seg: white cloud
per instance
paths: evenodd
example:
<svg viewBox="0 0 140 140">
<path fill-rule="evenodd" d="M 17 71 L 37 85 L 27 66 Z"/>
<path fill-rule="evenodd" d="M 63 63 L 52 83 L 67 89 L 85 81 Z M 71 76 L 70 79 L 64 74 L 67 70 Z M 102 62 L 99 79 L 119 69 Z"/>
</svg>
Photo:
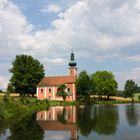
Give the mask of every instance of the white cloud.
<svg viewBox="0 0 140 140">
<path fill-rule="evenodd" d="M 102 52 L 104 52 L 104 55 L 108 55 L 108 53 L 120 52 L 122 49 L 139 42 L 140 44 L 139 38 L 140 22 L 138 19 L 138 14 L 133 6 L 133 5 L 128 5 L 128 4 L 133 1 L 128 1 L 128 3 L 125 2 L 120 2 L 121 6 L 116 8 L 110 7 L 116 2 L 110 1 L 108 2 L 107 0 L 101 1 L 103 2 L 92 0 L 89 0 L 85 1 L 80 1 L 74 4 L 74 5 L 64 12 L 59 14 L 60 19 L 57 19 L 52 23 L 55 28 L 56 29 L 52 31 L 56 35 L 52 37 L 62 42 L 68 47 L 72 46 L 73 47 L 77 50 L 88 52 L 90 57 L 91 56 L 90 54 L 94 54 L 95 58 L 95 52 L 97 56 Z M 135 1 L 134 5 L 135 7 L 136 2 Z"/>
<path fill-rule="evenodd" d="M 135 62 L 140 62 L 140 55 L 134 55 L 130 56 L 127 56 L 122 59 L 123 60 L 125 60 Z"/>
<path fill-rule="evenodd" d="M 7 84 L 9 80 L 9 78 L 1 76 L 0 77 L 0 89 L 6 89 L 7 88 Z"/>
<path fill-rule="evenodd" d="M 96 56 L 95 59 L 96 62 L 102 62 L 106 60 L 111 59 L 117 58 L 121 55 L 117 54 L 113 53 L 115 54 L 102 55 L 104 54 Z"/>
<path fill-rule="evenodd" d="M 124 85 L 126 81 L 132 79 L 130 80 L 134 80 L 140 87 L 140 67 L 136 67 L 138 68 L 134 68 L 130 70 L 122 72 L 117 72 L 115 73 L 117 81 L 119 82 L 119 86 L 122 90 L 124 87 Z"/>
<path fill-rule="evenodd" d="M 51 59 L 47 57 L 45 58 L 44 59 L 43 57 L 42 62 L 56 65 L 58 64 L 62 64 L 66 63 L 65 59 L 59 58 L 51 58 Z"/>
<path fill-rule="evenodd" d="M 44 30 L 33 32 L 33 28 L 36 28 L 28 22 L 27 19 L 21 12 L 17 5 L 16 5 L 11 2 L 7 2 L 7 5 L 2 7 L 0 12 L 2 13 L 0 16 L 0 45 L 7 49 L 12 48 L 10 54 L 14 54 L 22 51 L 26 52 L 30 52 L 31 54 L 43 57 L 56 58 L 54 57 L 60 58 L 63 54 L 68 52 L 69 50 L 73 49 L 79 54 L 85 51 L 85 56 L 87 53 L 89 57 L 93 56 L 97 61 L 106 58 L 105 60 L 110 59 L 111 56 L 108 55 L 108 53 L 115 57 L 118 57 L 115 55 L 120 53 L 122 49 L 135 44 L 135 43 L 140 44 L 139 36 L 140 34 L 140 16 L 137 11 L 139 10 L 137 7 L 138 0 L 134 2 L 131 0 L 127 1 L 118 1 L 118 2 L 110 0 L 96 1 L 98 0 L 90 0 L 82 1 L 75 2 L 70 8 L 59 14 L 59 18 L 52 22 L 53 29 Z M 57 7 L 57 5 L 50 5 L 47 7 Z"/>
<path fill-rule="evenodd" d="M 43 13 L 49 13 L 47 12 L 57 13 L 61 11 L 63 9 L 58 5 L 54 4 L 50 4 L 50 5 L 43 7 L 40 11 Z"/>
<path fill-rule="evenodd" d="M 6 4 L 8 0 L 0 0 L 0 5 L 1 7 L 0 8 L 6 5 Z"/>
<path fill-rule="evenodd" d="M 140 4 L 139 0 L 115 0 L 80 0 L 76 2 L 71 6 L 64 11 L 60 13 L 62 9 L 59 5 L 50 5 L 44 8 L 44 12 L 54 12 L 59 13 L 58 18 L 52 22 L 53 28 L 50 29 L 34 31 L 34 25 L 30 24 L 25 15 L 23 14 L 18 6 L 12 2 L 7 0 L 0 0 L 0 57 L 7 57 L 12 60 L 16 54 L 22 53 L 26 53 L 31 54 L 36 57 L 40 59 L 43 63 L 48 62 L 53 64 L 64 63 L 63 57 L 72 49 L 79 55 L 76 57 L 85 57 L 94 58 L 95 61 L 99 62 L 106 61 L 109 59 L 118 58 L 118 60 L 122 60 L 121 56 L 124 56 L 123 60 L 132 61 L 136 61 L 140 60 L 138 55 L 135 56 L 135 54 L 123 55 L 123 50 L 128 48 L 128 46 L 140 45 L 140 9 L 138 5 Z M 140 47 L 137 51 L 140 51 Z"/>
<path fill-rule="evenodd" d="M 139 80 L 140 78 L 140 68 L 138 67 L 139 68 L 135 68 L 129 71 L 121 72 L 116 73 L 119 78 L 117 79 L 124 80 L 132 79 L 135 80 Z"/>
<path fill-rule="evenodd" d="M 0 34 L 0 44 L 1 48 L 0 49 L 4 49 L 7 54 L 8 52 L 9 56 L 11 53 L 15 53 L 22 50 L 27 48 L 30 41 L 31 43 L 32 39 L 32 38 L 30 34 L 32 32 L 33 26 L 34 25 L 29 24 L 27 21 L 26 17 L 22 14 L 20 10 L 16 5 L 9 1 L 8 1 L 4 3 L 5 4 L 1 4 L 0 15 L 0 29 L 1 27 Z M 0 51 L 2 54 L 3 52 L 4 51 Z M 2 6 L 3 5 L 3 8 Z M 10 50 L 12 51 L 9 51 Z"/>
</svg>

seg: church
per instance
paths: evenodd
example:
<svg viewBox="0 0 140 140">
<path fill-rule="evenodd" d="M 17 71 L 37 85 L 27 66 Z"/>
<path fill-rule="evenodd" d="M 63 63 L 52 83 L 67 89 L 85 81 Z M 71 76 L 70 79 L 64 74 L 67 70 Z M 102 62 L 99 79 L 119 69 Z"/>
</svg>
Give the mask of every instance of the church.
<svg viewBox="0 0 140 140">
<path fill-rule="evenodd" d="M 53 76 L 49 77 L 49 76 L 43 78 L 37 86 L 37 98 L 41 100 L 47 99 L 52 100 L 63 100 L 62 97 L 61 97 L 56 94 L 57 92 L 58 87 L 63 84 L 67 87 L 66 89 L 69 94 L 66 99 L 66 101 L 75 101 L 76 99 L 76 84 L 75 86 L 77 75 L 77 69 L 76 65 L 77 65 L 75 61 L 74 60 L 74 54 L 73 52 L 71 53 L 70 62 L 67 64 L 69 65 L 68 70 L 68 75 L 66 76 Z"/>
</svg>

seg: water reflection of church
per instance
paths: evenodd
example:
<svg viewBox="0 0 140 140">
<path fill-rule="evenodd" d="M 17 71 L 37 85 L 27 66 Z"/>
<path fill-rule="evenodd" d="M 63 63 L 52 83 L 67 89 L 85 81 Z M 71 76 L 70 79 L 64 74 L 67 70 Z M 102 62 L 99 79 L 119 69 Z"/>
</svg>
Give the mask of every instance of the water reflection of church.
<svg viewBox="0 0 140 140">
<path fill-rule="evenodd" d="M 41 111 L 37 113 L 37 121 L 40 126 L 45 132 L 45 136 L 47 140 L 53 139 L 60 140 L 58 139 L 67 140 L 65 139 L 73 140 L 77 138 L 77 134 L 76 119 L 76 107 L 72 106 L 69 106 L 65 107 L 49 107 L 51 108 L 47 111 Z"/>
</svg>

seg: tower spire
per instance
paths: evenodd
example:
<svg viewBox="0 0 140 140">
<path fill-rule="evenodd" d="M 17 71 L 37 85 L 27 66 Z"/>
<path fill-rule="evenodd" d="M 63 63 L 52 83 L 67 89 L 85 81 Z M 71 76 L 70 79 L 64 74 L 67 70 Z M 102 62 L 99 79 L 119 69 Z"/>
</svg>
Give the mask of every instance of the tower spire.
<svg viewBox="0 0 140 140">
<path fill-rule="evenodd" d="M 74 54 L 73 49 L 72 51 L 69 64 L 70 67 L 76 67 L 77 64 L 74 60 Z"/>
<path fill-rule="evenodd" d="M 70 62 L 68 64 L 69 66 L 68 71 L 68 75 L 71 76 L 77 76 L 77 70 L 76 66 L 77 64 L 74 59 L 74 54 L 73 49 L 70 56 Z"/>
</svg>

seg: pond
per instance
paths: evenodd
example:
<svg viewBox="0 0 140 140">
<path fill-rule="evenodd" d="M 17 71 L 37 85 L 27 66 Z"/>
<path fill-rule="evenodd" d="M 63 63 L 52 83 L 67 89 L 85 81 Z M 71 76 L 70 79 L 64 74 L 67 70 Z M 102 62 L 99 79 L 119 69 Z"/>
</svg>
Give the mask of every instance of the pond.
<svg viewBox="0 0 140 140">
<path fill-rule="evenodd" d="M 74 107 L 76 106 L 58 107 L 51 107 L 47 110 L 41 111 L 35 114 L 32 114 L 25 117 L 18 117 L 11 120 L 0 120 L 0 140 L 77 140 L 75 139 L 84 140 L 140 140 L 140 104 L 121 104 L 119 105 L 101 105 Z"/>
</svg>

